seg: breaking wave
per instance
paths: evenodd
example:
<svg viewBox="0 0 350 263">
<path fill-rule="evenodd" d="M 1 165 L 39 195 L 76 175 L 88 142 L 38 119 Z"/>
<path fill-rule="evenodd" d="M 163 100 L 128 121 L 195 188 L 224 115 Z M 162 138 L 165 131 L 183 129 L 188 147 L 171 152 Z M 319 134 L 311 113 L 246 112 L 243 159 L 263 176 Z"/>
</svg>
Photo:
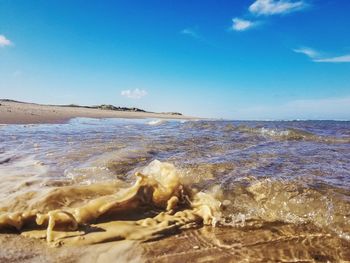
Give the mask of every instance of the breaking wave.
<svg viewBox="0 0 350 263">
<path fill-rule="evenodd" d="M 283 222 L 297 224 L 311 223 L 323 229 L 327 229 L 345 239 L 350 240 L 350 218 L 348 214 L 350 204 L 342 201 L 336 194 L 324 193 L 311 188 L 306 188 L 292 182 L 288 183 L 269 179 L 251 182 L 247 184 L 237 184 L 226 189 L 215 186 L 205 190 L 198 190 L 190 184 L 188 178 L 172 164 L 155 160 L 136 174 L 136 182 L 131 186 L 127 187 L 117 180 L 109 183 L 97 183 L 89 185 L 59 187 L 42 193 L 29 193 L 19 196 L 5 207 L 0 207 L 0 228 L 18 229 L 23 236 L 46 239 L 48 243 L 54 246 L 68 244 L 91 244 L 114 240 L 152 240 L 188 228 L 204 225 L 244 226 L 249 222 Z"/>
<path fill-rule="evenodd" d="M 115 185 L 96 184 L 87 186 L 65 187 L 54 189 L 40 196 L 24 195 L 0 210 L 7 212 L 0 214 L 0 228 L 14 228 L 22 232 L 24 236 L 39 238 L 44 238 L 51 244 L 55 246 L 65 244 L 91 244 L 120 239 L 143 240 L 155 239 L 177 230 L 203 224 L 215 225 L 220 217 L 220 210 L 221 202 L 216 200 L 214 196 L 204 192 L 194 192 L 181 183 L 181 178 L 173 165 L 169 163 L 162 163 L 156 160 L 144 168 L 143 172 L 136 174 L 137 180 L 131 187 L 118 189 Z M 132 217 L 139 217 L 142 216 L 133 220 Z M 44 226 L 46 230 L 40 230 Z"/>
</svg>

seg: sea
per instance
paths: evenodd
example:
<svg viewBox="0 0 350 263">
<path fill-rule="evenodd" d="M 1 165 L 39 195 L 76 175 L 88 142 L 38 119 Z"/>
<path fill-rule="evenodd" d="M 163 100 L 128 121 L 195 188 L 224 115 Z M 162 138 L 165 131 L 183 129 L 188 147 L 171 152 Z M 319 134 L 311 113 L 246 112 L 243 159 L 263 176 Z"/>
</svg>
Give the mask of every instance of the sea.
<svg viewBox="0 0 350 263">
<path fill-rule="evenodd" d="M 350 121 L 242 121 L 218 120 L 104 119 L 75 118 L 64 124 L 0 125 L 0 243 L 10 239 L 18 247 L 15 252 L 3 246 L 0 250 L 0 258 L 21 262 L 23 255 L 33 255 L 28 260 L 39 260 L 40 251 L 31 252 L 36 242 L 55 250 L 78 245 L 90 246 L 112 242 L 116 247 L 126 241 L 135 242 L 130 250 L 117 250 L 122 254 L 138 249 L 138 261 L 161 262 L 339 262 L 350 261 Z M 125 261 L 132 261 L 133 257 L 124 257 Z"/>
</svg>

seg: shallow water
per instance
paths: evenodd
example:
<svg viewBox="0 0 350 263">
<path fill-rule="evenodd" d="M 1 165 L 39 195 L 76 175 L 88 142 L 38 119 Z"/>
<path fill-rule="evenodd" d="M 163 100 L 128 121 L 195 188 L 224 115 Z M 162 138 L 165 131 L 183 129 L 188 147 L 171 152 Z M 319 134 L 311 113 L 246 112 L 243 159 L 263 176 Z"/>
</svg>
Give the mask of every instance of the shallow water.
<svg viewBox="0 0 350 263">
<path fill-rule="evenodd" d="M 176 121 L 97 119 L 75 119 L 66 124 L 50 125 L 0 125 L 0 227 L 3 232 L 20 233 L 25 236 L 47 239 L 49 245 L 89 244 L 126 239 L 147 242 L 140 245 L 143 249 L 142 259 L 169 262 L 189 259 L 201 261 L 210 260 L 223 261 L 248 259 L 252 261 L 281 260 L 331 261 L 350 260 L 350 127 L 350 122 L 321 121 L 269 122 L 208 121 Z M 48 233 L 50 218 L 55 218 L 56 223 Z M 147 176 L 142 180 L 135 177 L 137 171 Z M 173 196 L 179 199 L 168 208 L 169 201 Z M 93 201 L 97 205 L 93 213 L 89 207 Z M 90 210 L 88 216 L 81 216 L 87 206 Z M 109 209 L 101 209 L 102 205 L 111 204 Z M 115 224 L 124 231 L 115 232 Z M 181 245 L 174 248 L 173 244 L 178 241 Z M 37 220 L 41 215 L 43 219 L 40 225 Z M 93 227 L 101 229 L 94 233 Z M 18 244 L 24 241 L 18 237 Z M 54 216 L 51 211 L 59 211 Z M 100 231 L 108 235 L 102 237 Z"/>
</svg>

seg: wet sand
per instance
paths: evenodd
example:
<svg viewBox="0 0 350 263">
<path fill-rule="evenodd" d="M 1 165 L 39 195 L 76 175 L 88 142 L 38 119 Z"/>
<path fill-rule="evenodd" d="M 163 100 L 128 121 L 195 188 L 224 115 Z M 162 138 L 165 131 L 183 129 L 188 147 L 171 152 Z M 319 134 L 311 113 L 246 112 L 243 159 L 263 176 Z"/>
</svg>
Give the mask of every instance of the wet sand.
<svg viewBox="0 0 350 263">
<path fill-rule="evenodd" d="M 184 262 L 347 262 L 350 258 L 350 247 L 348 242 L 341 240 L 314 227 L 303 225 L 299 226 L 281 223 L 271 223 L 269 224 L 241 228 L 221 227 L 206 227 L 186 230 L 179 233 L 159 240 L 142 243 L 126 240 L 79 247 L 69 247 L 51 248 L 43 241 L 25 238 L 16 234 L 0 234 L 0 262 L 82 262 L 86 263 L 119 262 L 165 262 L 169 263 Z M 334 247 L 332 254 L 327 248 Z"/>
<path fill-rule="evenodd" d="M 143 112 L 121 111 L 97 109 L 78 107 L 61 106 L 51 105 L 46 105 L 30 103 L 9 101 L 0 100 L 0 124 L 25 124 L 48 123 L 65 123 L 70 119 L 78 117 L 95 118 L 128 118 L 137 119 L 148 118 L 171 119 L 196 119 L 193 117 L 178 115 L 159 113 Z"/>
</svg>

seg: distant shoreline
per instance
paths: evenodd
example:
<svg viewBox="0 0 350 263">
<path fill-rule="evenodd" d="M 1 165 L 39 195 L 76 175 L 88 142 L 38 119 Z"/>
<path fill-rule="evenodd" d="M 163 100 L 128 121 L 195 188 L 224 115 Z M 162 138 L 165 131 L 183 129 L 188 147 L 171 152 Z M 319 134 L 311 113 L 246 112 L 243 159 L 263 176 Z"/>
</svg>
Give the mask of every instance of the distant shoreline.
<svg viewBox="0 0 350 263">
<path fill-rule="evenodd" d="M 24 102 L 7 99 L 0 99 L 0 124 L 18 124 L 59 123 L 64 123 L 73 118 L 81 117 L 94 118 L 129 118 L 133 119 L 146 118 L 175 119 L 199 119 L 191 116 L 185 116 L 180 113 L 175 112 L 161 113 L 148 112 L 144 110 L 137 108 L 117 107 L 112 105 L 84 106 L 76 105 L 72 104 L 68 105 L 49 105 Z"/>
</svg>

